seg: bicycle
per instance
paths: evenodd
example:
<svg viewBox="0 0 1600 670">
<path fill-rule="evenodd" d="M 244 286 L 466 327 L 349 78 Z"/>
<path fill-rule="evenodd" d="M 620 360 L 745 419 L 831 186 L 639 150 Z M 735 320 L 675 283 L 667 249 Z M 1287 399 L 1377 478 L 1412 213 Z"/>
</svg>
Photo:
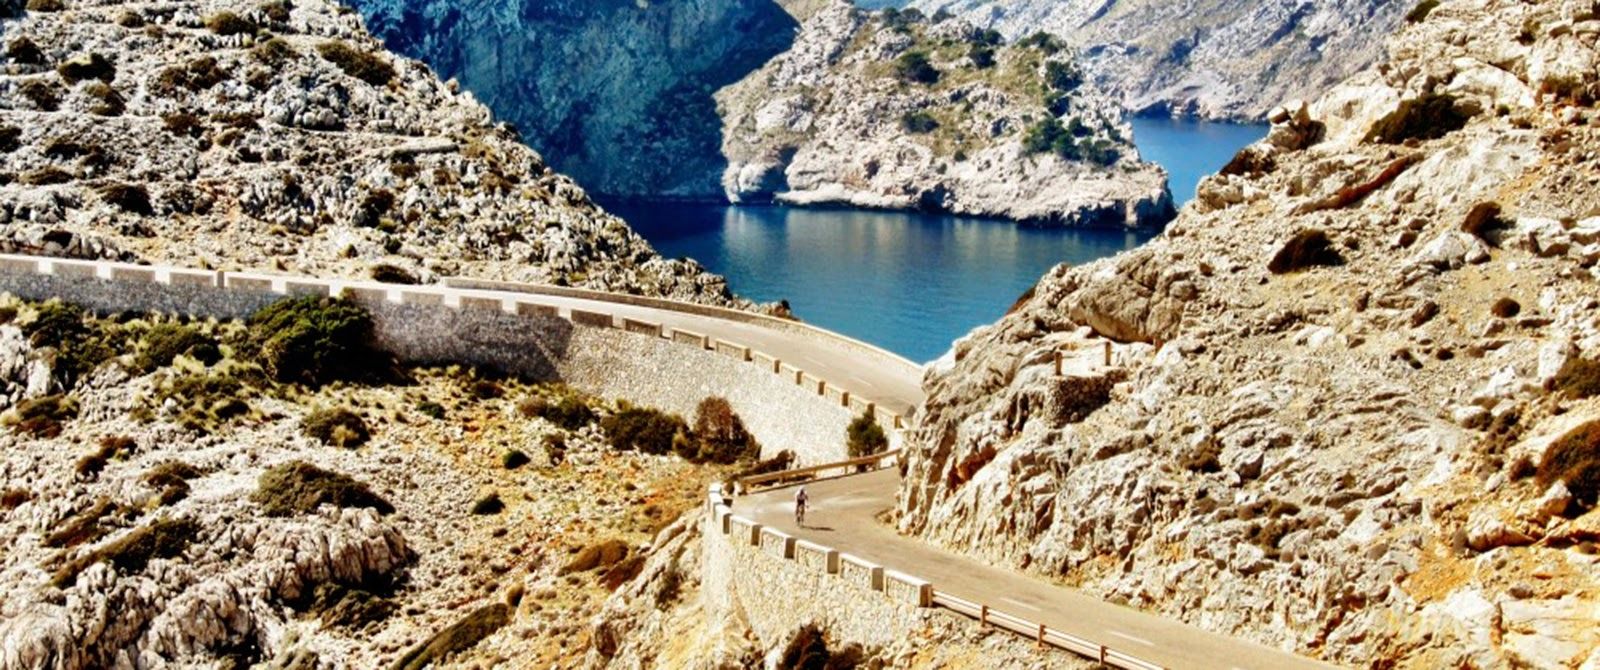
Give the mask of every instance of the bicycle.
<svg viewBox="0 0 1600 670">
<path fill-rule="evenodd" d="M 806 508 L 805 503 L 797 503 L 795 507 L 795 517 L 796 525 L 803 527 Z"/>
</svg>

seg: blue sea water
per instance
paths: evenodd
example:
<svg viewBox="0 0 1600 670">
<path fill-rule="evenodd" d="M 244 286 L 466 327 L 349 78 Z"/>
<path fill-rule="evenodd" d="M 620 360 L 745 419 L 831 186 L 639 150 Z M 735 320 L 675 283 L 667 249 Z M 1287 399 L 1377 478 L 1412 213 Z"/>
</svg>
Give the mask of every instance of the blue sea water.
<svg viewBox="0 0 1600 670">
<path fill-rule="evenodd" d="M 1156 234 L 1152 230 L 1026 228 L 1009 222 L 917 213 L 670 203 L 606 202 L 666 257 L 690 257 L 728 278 L 734 292 L 762 302 L 788 300 L 795 313 L 804 320 L 883 347 L 920 363 L 941 356 L 956 338 L 1003 315 L 1012 303 L 1056 263 L 1081 264 L 1138 246 Z M 1172 190 L 1180 204 L 1191 197 L 1200 177 L 1221 168 L 1238 149 L 1264 134 L 1262 127 L 1141 119 L 1135 123 L 1135 138 L 1145 158 L 1165 165 L 1172 174 Z"/>
</svg>

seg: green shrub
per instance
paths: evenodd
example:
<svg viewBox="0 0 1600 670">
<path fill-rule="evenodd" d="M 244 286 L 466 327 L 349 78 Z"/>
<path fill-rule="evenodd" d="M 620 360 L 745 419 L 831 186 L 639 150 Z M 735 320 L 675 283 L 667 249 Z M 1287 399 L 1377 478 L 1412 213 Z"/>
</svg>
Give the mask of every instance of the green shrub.
<svg viewBox="0 0 1600 670">
<path fill-rule="evenodd" d="M 57 66 L 57 72 L 61 78 L 69 84 L 73 84 L 90 79 L 95 79 L 109 83 L 115 78 L 116 68 L 105 56 L 97 53 L 91 53 L 87 55 L 75 57 Z"/>
<path fill-rule="evenodd" d="M 1600 362 L 1575 357 L 1569 359 L 1562 367 L 1554 379 L 1554 385 L 1557 390 L 1581 399 L 1600 396 Z"/>
<path fill-rule="evenodd" d="M 1513 318 L 1519 315 L 1521 311 L 1521 306 L 1517 301 L 1510 298 L 1502 297 L 1492 304 L 1490 310 L 1493 315 L 1500 318 Z"/>
<path fill-rule="evenodd" d="M 343 474 L 327 471 L 302 461 L 294 461 L 271 467 L 260 476 L 257 491 L 251 499 L 263 506 L 263 511 L 269 516 L 279 517 L 314 512 L 321 504 L 343 508 L 371 508 L 382 514 L 393 513 L 393 506 L 371 491 L 367 485 Z"/>
<path fill-rule="evenodd" d="M 392 372 L 392 361 L 375 346 L 373 321 L 367 310 L 347 300 L 307 296 L 277 302 L 255 313 L 249 320 L 250 339 L 258 350 L 262 367 L 277 381 L 317 386 L 337 380 L 353 381 L 383 378 Z"/>
<path fill-rule="evenodd" d="M 514 470 L 519 468 L 531 462 L 530 457 L 523 451 L 516 449 L 511 449 L 504 452 L 501 457 L 502 465 L 505 469 Z"/>
<path fill-rule="evenodd" d="M 57 571 L 54 577 L 54 584 L 60 588 L 69 587 L 75 582 L 77 575 L 90 566 L 103 561 L 109 562 L 122 574 L 130 574 L 142 571 L 151 560 L 161 558 L 176 558 L 184 552 L 192 541 L 200 535 L 203 529 L 197 522 L 186 519 L 163 519 L 137 529 L 103 547 L 70 562 Z"/>
<path fill-rule="evenodd" d="M 206 28 L 217 35 L 228 36 L 243 34 L 254 34 L 258 28 L 252 21 L 230 11 L 222 11 L 211 15 L 204 20 Z"/>
<path fill-rule="evenodd" d="M 1440 4 L 1440 0 L 1422 0 L 1407 13 L 1405 20 L 1410 23 L 1419 23 L 1425 20 L 1430 13 Z"/>
<path fill-rule="evenodd" d="M 493 515 L 498 514 L 504 510 L 505 506 L 503 502 L 497 493 L 489 493 L 475 501 L 471 509 L 471 513 L 475 515 Z"/>
<path fill-rule="evenodd" d="M 30 102 L 34 107 L 41 111 L 58 111 L 61 101 L 61 94 L 56 85 L 46 80 L 40 79 L 32 79 L 23 82 L 18 88 L 19 95 Z"/>
<path fill-rule="evenodd" d="M 198 138 L 204 135 L 207 129 L 203 122 L 196 115 L 180 112 L 162 115 L 163 126 L 167 132 L 175 135 L 193 138 Z"/>
<path fill-rule="evenodd" d="M 1272 274 L 1283 274 L 1296 272 L 1313 267 L 1342 265 L 1344 261 L 1333 244 L 1324 231 L 1317 229 L 1307 229 L 1299 232 L 1286 242 L 1269 263 L 1268 268 Z"/>
<path fill-rule="evenodd" d="M 1415 98 L 1403 100 L 1395 110 L 1375 123 L 1366 136 L 1366 141 L 1390 144 L 1399 144 L 1413 139 L 1420 140 L 1438 139 L 1465 126 L 1472 116 L 1457 107 L 1455 97 L 1447 94 L 1430 94 Z"/>
<path fill-rule="evenodd" d="M 909 34 L 913 26 L 924 21 L 926 16 L 917 8 L 900 9 L 895 7 L 887 7 L 880 12 L 880 17 L 885 27 L 903 34 Z"/>
<path fill-rule="evenodd" d="M 252 55 L 255 59 L 268 66 L 275 68 L 280 68 L 298 58 L 299 54 L 289 42 L 279 37 L 274 37 L 252 48 Z"/>
<path fill-rule="evenodd" d="M 135 515 L 137 511 L 126 507 L 106 498 L 99 498 L 88 508 L 73 514 L 65 519 L 44 538 L 44 546 L 51 548 L 70 548 L 97 541 L 116 528 L 118 523 L 125 521 Z"/>
<path fill-rule="evenodd" d="M 412 273 L 404 268 L 390 264 L 379 264 L 372 267 L 369 272 L 370 277 L 375 281 L 392 284 L 415 285 L 419 283 L 418 278 Z"/>
<path fill-rule="evenodd" d="M 683 455 L 693 462 L 725 464 L 755 459 L 759 455 L 760 446 L 744 425 L 727 400 L 721 397 L 712 396 L 704 399 L 697 405 L 692 435 L 697 446 L 696 453 Z"/>
<path fill-rule="evenodd" d="M 255 393 L 239 376 L 231 374 L 207 373 L 180 376 L 165 383 L 157 389 L 155 396 L 157 406 L 165 405 L 170 399 L 180 410 L 176 421 L 185 428 L 204 434 L 214 432 L 235 418 L 247 414 L 250 410 L 249 400 Z"/>
<path fill-rule="evenodd" d="M 133 29 L 141 28 L 145 26 L 146 22 L 144 18 L 138 11 L 128 10 L 123 12 L 117 17 L 116 24 L 124 28 Z"/>
<path fill-rule="evenodd" d="M 26 9 L 31 12 L 57 12 L 62 11 L 66 8 L 63 0 L 28 0 L 26 4 Z"/>
<path fill-rule="evenodd" d="M 635 450 L 648 454 L 658 455 L 670 453 L 674 450 L 674 439 L 689 432 L 688 424 L 680 417 L 650 408 L 626 407 L 600 421 L 601 426 L 614 448 L 622 450 Z"/>
<path fill-rule="evenodd" d="M 284 23 L 291 20 L 291 16 L 292 6 L 288 0 L 270 0 L 259 5 L 258 8 L 268 20 L 279 23 Z"/>
<path fill-rule="evenodd" d="M 380 56 L 373 53 L 359 50 L 343 42 L 330 40 L 316 47 L 321 57 L 337 66 L 348 75 L 375 86 L 386 86 L 396 76 L 396 72 L 391 64 Z"/>
<path fill-rule="evenodd" d="M 137 447 L 136 443 L 130 438 L 114 436 L 103 436 L 95 451 L 80 458 L 75 467 L 77 474 L 81 477 L 92 477 L 98 475 L 111 460 L 123 454 L 130 453 Z"/>
<path fill-rule="evenodd" d="M 992 67 L 996 64 L 994 47 L 984 44 L 973 44 L 968 51 L 968 57 L 976 68 L 981 69 L 988 69 Z"/>
<path fill-rule="evenodd" d="M 901 127 L 905 132 L 913 134 L 924 134 L 932 132 L 941 126 L 937 120 L 929 113 L 922 111 L 906 112 L 901 119 Z"/>
<path fill-rule="evenodd" d="M 784 648 L 778 667 L 788 670 L 851 670 L 862 664 L 863 652 L 859 645 L 851 644 L 835 652 L 829 649 L 823 632 L 816 624 L 807 624 L 798 630 Z"/>
<path fill-rule="evenodd" d="M 1222 467 L 1220 460 L 1220 443 L 1214 439 L 1205 441 L 1198 445 L 1185 455 L 1181 463 L 1183 468 L 1192 472 L 1203 473 L 1221 473 Z"/>
<path fill-rule="evenodd" d="M 145 216 L 154 216 L 154 209 L 148 192 L 142 185 L 114 182 L 103 186 L 99 190 L 100 197 L 108 204 L 112 205 L 125 212 Z"/>
<path fill-rule="evenodd" d="M 398 609 L 394 601 L 362 588 L 352 587 L 341 584 L 324 582 L 318 585 L 304 611 L 318 618 L 327 626 L 358 630 L 370 624 L 388 619 Z M 303 667 L 309 668 L 317 665 L 313 663 Z M 290 665 L 290 669 L 303 666 Z"/>
<path fill-rule="evenodd" d="M 55 394 L 32 399 L 23 400 L 14 407 L 12 415 L 13 427 L 16 432 L 36 438 L 52 438 L 60 435 L 63 428 L 62 424 L 78 417 L 78 403 L 69 396 Z"/>
<path fill-rule="evenodd" d="M 577 431 L 597 420 L 597 414 L 584 397 L 572 391 L 561 391 L 554 403 L 542 396 L 532 396 L 519 403 L 518 410 L 525 418 L 540 418 L 568 431 Z"/>
<path fill-rule="evenodd" d="M 370 438 L 370 431 L 362 418 L 349 410 L 343 408 L 318 409 L 306 416 L 302 423 L 302 430 L 304 434 L 317 440 L 328 446 L 347 448 L 357 448 L 365 444 Z"/>
<path fill-rule="evenodd" d="M 1050 89 L 1063 93 L 1074 91 L 1083 84 L 1083 76 L 1080 70 L 1074 65 L 1059 61 L 1050 61 L 1045 64 L 1045 82 Z"/>
<path fill-rule="evenodd" d="M 417 406 L 417 411 L 424 415 L 437 420 L 443 420 L 446 416 L 446 409 L 440 404 L 433 401 L 422 401 Z"/>
<path fill-rule="evenodd" d="M 8 153 L 13 152 L 21 147 L 21 129 L 13 126 L 5 125 L 0 127 L 0 153 Z"/>
<path fill-rule="evenodd" d="M 191 490 L 188 481 L 199 477 L 203 474 L 192 465 L 178 461 L 164 461 L 151 469 L 144 476 L 145 483 L 158 491 L 158 501 L 163 506 L 175 504 L 185 498 Z"/>
<path fill-rule="evenodd" d="M 1557 481 L 1563 481 L 1580 509 L 1588 509 L 1595 504 L 1600 493 L 1600 421 L 1591 421 L 1570 431 L 1558 439 L 1547 448 L 1536 472 L 1536 481 L 1542 486 L 1548 486 Z"/>
<path fill-rule="evenodd" d="M 474 611 L 460 621 L 456 622 L 410 650 L 392 666 L 393 670 L 422 670 L 427 667 L 439 665 L 441 660 L 451 655 L 475 646 L 479 641 L 504 627 L 510 620 L 511 608 L 504 603 L 495 603 Z"/>
<path fill-rule="evenodd" d="M 116 90 L 106 83 L 97 81 L 85 86 L 83 90 L 85 94 L 96 101 L 89 111 L 95 115 L 111 117 L 119 116 L 126 111 L 126 101 Z"/>
<path fill-rule="evenodd" d="M 185 65 L 166 68 L 159 74 L 154 88 L 160 95 L 171 96 L 181 90 L 188 90 L 194 92 L 201 92 L 209 89 L 228 79 L 228 73 L 221 68 L 215 58 L 210 56 L 203 56 L 190 61 Z"/>
<path fill-rule="evenodd" d="M 480 400 L 489 400 L 499 398 L 504 395 L 504 390 L 499 383 L 492 380 L 475 380 L 470 387 L 470 392 L 473 397 Z"/>
<path fill-rule="evenodd" d="M 384 189 L 378 189 L 366 194 L 359 205 L 352 223 L 357 227 L 370 228 L 379 227 L 382 219 L 392 208 L 395 202 L 395 196 L 391 191 Z"/>
<path fill-rule="evenodd" d="M 895 70 L 897 75 L 901 80 L 912 83 L 927 84 L 933 84 L 938 82 L 940 78 L 940 73 L 937 68 L 933 66 L 926 53 L 919 51 L 910 51 L 901 55 L 895 62 Z"/>
<path fill-rule="evenodd" d="M 171 365 L 179 355 L 190 355 L 209 365 L 217 362 L 220 358 L 216 340 L 192 326 L 173 323 L 162 323 L 153 327 L 144 337 L 144 346 L 135 357 L 133 365 L 138 370 L 146 373 Z"/>
<path fill-rule="evenodd" d="M 881 453 L 888 448 L 888 437 L 871 413 L 864 413 L 857 417 L 847 426 L 846 437 L 847 454 L 852 458 L 858 458 Z"/>
<path fill-rule="evenodd" d="M 46 61 L 44 52 L 35 42 L 26 36 L 22 36 L 7 42 L 6 57 L 14 63 L 28 65 L 44 65 Z"/>
<path fill-rule="evenodd" d="M 1054 55 L 1064 48 L 1063 43 L 1052 35 L 1044 31 L 1038 31 L 1016 42 L 1017 47 L 1038 49 L 1048 55 Z"/>
</svg>

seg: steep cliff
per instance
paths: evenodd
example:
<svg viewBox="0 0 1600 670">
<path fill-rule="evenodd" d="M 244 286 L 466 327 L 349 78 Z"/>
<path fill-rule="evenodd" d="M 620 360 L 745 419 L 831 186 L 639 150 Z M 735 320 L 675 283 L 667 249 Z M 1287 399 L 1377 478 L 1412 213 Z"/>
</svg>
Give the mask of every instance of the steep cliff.
<svg viewBox="0 0 1600 670">
<path fill-rule="evenodd" d="M 774 0 L 669 0 L 649 3 L 630 0 L 432 0 L 425 2 L 358 0 L 351 3 L 367 17 L 371 30 L 396 51 L 426 61 L 445 78 L 453 78 L 521 130 L 530 145 L 549 155 L 555 167 L 596 192 L 614 195 L 711 199 L 721 194 L 717 181 L 723 164 L 717 145 L 721 126 L 711 94 L 742 77 L 789 46 L 797 22 Z"/>
<path fill-rule="evenodd" d="M 1140 112 L 1196 115 L 1209 118 L 1258 119 L 1279 101 L 1294 98 L 1309 99 L 1373 62 L 1382 52 L 1383 43 L 1412 5 L 1384 0 L 1315 0 L 1307 2 L 1234 0 L 1206 0 L 1184 3 L 1131 0 L 914 0 L 908 4 L 930 15 L 945 10 L 1016 37 L 1047 29 L 1084 51 L 1086 69 L 1106 90 L 1120 97 L 1127 108 Z"/>
<path fill-rule="evenodd" d="M 791 49 L 745 79 L 716 94 L 724 122 L 722 152 L 730 161 L 722 180 L 729 200 L 923 209 L 1059 224 L 1163 224 L 1173 213 L 1163 170 L 1140 160 L 1118 106 L 1082 79 L 1080 68 L 1067 50 L 1050 38 L 1005 45 L 999 36 L 959 20 L 927 21 L 900 14 L 870 14 L 839 0 L 807 21 Z"/>
<path fill-rule="evenodd" d="M 389 277 L 423 280 L 453 274 L 562 283 L 720 303 L 733 303 L 723 281 L 691 263 L 663 260 L 621 221 L 598 208 L 572 180 L 553 171 L 481 105 L 437 79 L 425 65 L 386 53 L 347 8 L 313 0 L 299 3 L 177 3 L 132 7 L 67 2 L 62 10 L 35 10 L 4 24 L 4 70 L 0 77 L 0 216 L 7 249 L 233 268 L 277 269 L 365 277 L 382 265 L 400 269 Z"/>
<path fill-rule="evenodd" d="M 1341 84 L 1313 104 L 1277 110 L 1269 138 L 1241 153 L 1157 239 L 1140 249 L 1082 267 L 1057 267 L 1000 322 L 972 332 L 926 374 L 929 401 L 914 430 L 898 510 L 902 530 L 992 561 L 1065 580 L 1093 594 L 1337 662 L 1412 667 L 1593 667 L 1600 659 L 1600 568 L 1594 546 L 1600 535 L 1600 364 L 1600 188 L 1597 52 L 1600 18 L 1592 2 L 1465 0 L 1442 2 L 1390 42 L 1387 60 Z"/>
</svg>

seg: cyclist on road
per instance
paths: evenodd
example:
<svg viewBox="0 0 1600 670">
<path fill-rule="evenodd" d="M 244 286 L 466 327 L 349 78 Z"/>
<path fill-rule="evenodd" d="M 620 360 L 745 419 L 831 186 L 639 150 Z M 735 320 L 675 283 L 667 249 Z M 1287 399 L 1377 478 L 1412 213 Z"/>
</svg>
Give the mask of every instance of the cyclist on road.
<svg viewBox="0 0 1600 670">
<path fill-rule="evenodd" d="M 805 512 L 808 499 L 808 495 L 806 489 L 802 486 L 797 491 L 795 495 L 795 514 L 796 524 L 803 527 Z"/>
</svg>

